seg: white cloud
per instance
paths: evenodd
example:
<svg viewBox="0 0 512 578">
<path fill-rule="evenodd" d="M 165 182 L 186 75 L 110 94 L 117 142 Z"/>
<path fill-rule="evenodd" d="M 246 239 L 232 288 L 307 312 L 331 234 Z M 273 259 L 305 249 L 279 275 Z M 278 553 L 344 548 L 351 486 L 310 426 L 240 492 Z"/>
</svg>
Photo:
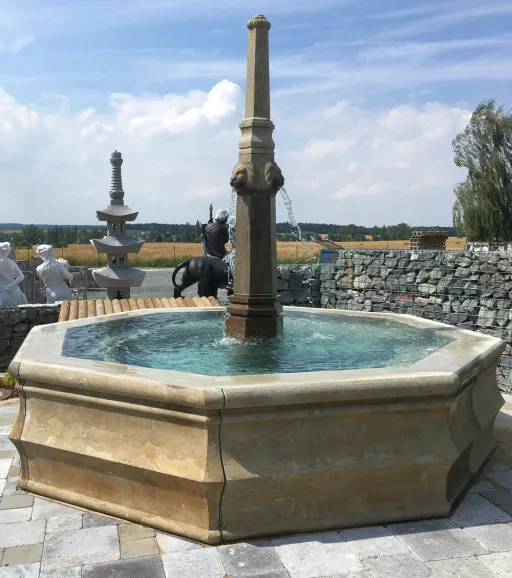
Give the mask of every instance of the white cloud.
<svg viewBox="0 0 512 578">
<path fill-rule="evenodd" d="M 163 96 L 137 97 L 127 94 L 113 94 L 110 100 L 110 104 L 115 111 L 119 130 L 125 133 L 149 137 L 159 133 L 180 134 L 205 123 L 211 125 L 217 125 L 222 120 L 235 112 L 240 94 L 240 89 L 237 84 L 224 80 L 214 86 L 208 94 L 198 91 L 194 91 L 185 96 L 170 94 Z"/>
<path fill-rule="evenodd" d="M 192 91 L 185 95 L 173 94 L 158 96 L 111 95 L 109 112 L 101 113 L 90 107 L 76 114 L 61 106 L 48 113 L 22 104 L 4 91 L 0 91 L 0 199 L 2 205 L 2 222 L 94 223 L 94 212 L 108 202 L 110 166 L 109 155 L 115 148 L 124 154 L 123 177 L 127 203 L 139 212 L 139 221 L 182 222 L 205 218 L 210 200 L 218 207 L 229 206 L 229 178 L 237 157 L 239 134 L 238 125 L 242 112 L 239 86 L 222 80 L 208 92 Z M 451 139 L 467 124 L 470 111 L 435 103 L 419 107 L 404 105 L 381 111 L 364 110 L 345 102 L 332 102 L 329 107 L 292 118 L 286 108 L 277 108 L 275 116 L 283 119 L 275 133 L 277 160 L 283 171 L 297 220 L 369 224 L 407 221 L 413 224 L 450 224 L 453 185 L 464 175 L 452 163 Z M 278 203 L 278 219 L 284 219 L 284 206 Z"/>
<path fill-rule="evenodd" d="M 287 187 L 299 208 L 310 206 L 305 214 L 318 220 L 330 220 L 341 223 L 354 222 L 365 224 L 407 222 L 414 224 L 449 224 L 451 220 L 451 207 L 453 203 L 453 185 L 463 177 L 463 172 L 454 165 L 451 141 L 467 125 L 471 111 L 435 103 L 419 107 L 404 105 L 385 111 L 367 111 L 341 103 L 306 120 L 313 133 L 293 150 L 284 150 L 281 162 L 284 173 L 288 178 Z M 297 218 L 305 220 L 299 213 Z"/>
<path fill-rule="evenodd" d="M 29 36 L 19 36 L 14 41 L 6 43 L 0 42 L 0 52 L 6 52 L 17 53 L 25 47 L 33 42 L 35 40 Z"/>
<path fill-rule="evenodd" d="M 403 60 L 407 59 L 422 60 L 438 56 L 445 53 L 470 49 L 479 49 L 490 47 L 509 46 L 512 39 L 511 35 L 504 35 L 502 36 L 481 37 L 462 39 L 452 39 L 444 41 L 418 42 L 396 42 L 372 47 L 361 51 L 358 55 L 358 59 L 365 63 L 379 62 L 393 60 Z"/>
<path fill-rule="evenodd" d="M 396 27 L 391 27 L 378 34 L 378 38 L 385 39 L 408 37 L 426 34 L 434 31 L 438 33 L 443 29 L 463 23 L 467 23 L 473 20 L 481 20 L 486 18 L 497 17 L 505 17 L 512 14 L 512 4 L 507 0 L 497 0 L 493 1 L 489 0 L 485 3 L 478 1 L 472 4 L 468 4 L 467 0 L 453 2 L 449 2 L 443 2 L 432 6 L 432 11 L 437 13 L 432 16 L 416 19 Z"/>
</svg>

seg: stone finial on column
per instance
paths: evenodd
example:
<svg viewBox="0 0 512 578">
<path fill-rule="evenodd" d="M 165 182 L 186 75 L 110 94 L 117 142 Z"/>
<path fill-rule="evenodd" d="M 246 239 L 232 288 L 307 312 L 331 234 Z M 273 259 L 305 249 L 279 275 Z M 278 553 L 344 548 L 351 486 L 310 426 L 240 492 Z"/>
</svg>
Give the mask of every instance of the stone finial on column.
<svg viewBox="0 0 512 578">
<path fill-rule="evenodd" d="M 254 118 L 261 118 L 270 119 L 270 96 L 269 73 L 269 31 L 271 26 L 269 21 L 262 15 L 256 15 L 246 24 L 249 30 L 247 64 L 245 114 L 245 119 Z"/>
<path fill-rule="evenodd" d="M 110 194 L 111 204 L 117 204 L 122 205 L 123 203 L 124 193 L 122 183 L 121 167 L 123 163 L 121 153 L 116 150 L 111 155 L 110 162 L 112 167 L 111 176 L 111 189 L 109 193 Z"/>
<path fill-rule="evenodd" d="M 247 28 L 250 30 L 257 27 L 262 27 L 268 29 L 266 30 L 270 30 L 271 26 L 270 22 L 267 20 L 265 16 L 261 14 L 257 14 L 251 19 L 247 22 Z"/>
</svg>

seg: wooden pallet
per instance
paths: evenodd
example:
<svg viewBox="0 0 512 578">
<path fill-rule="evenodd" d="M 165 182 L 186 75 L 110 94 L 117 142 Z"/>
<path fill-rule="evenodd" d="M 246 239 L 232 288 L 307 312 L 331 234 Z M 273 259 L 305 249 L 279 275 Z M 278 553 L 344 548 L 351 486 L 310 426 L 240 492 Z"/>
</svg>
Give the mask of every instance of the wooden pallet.
<svg viewBox="0 0 512 578">
<path fill-rule="evenodd" d="M 69 321 L 137 310 L 161 308 L 187 308 L 194 307 L 198 308 L 211 307 L 220 307 L 218 300 L 212 297 L 182 297 L 178 298 L 159 298 L 117 299 L 109 300 L 105 299 L 64 301 L 61 306 L 58 322 Z"/>
</svg>

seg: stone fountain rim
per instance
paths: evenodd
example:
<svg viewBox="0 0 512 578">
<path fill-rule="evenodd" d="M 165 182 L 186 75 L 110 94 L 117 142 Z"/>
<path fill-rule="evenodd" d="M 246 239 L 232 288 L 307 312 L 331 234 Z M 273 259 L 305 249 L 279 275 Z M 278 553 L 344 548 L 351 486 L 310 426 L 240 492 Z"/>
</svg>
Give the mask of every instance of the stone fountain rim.
<svg viewBox="0 0 512 578">
<path fill-rule="evenodd" d="M 80 326 L 136 316 L 167 314 L 183 314 L 192 315 L 207 312 L 220 312 L 218 307 L 191 309 L 161 309 L 132 311 L 36 327 L 32 330 L 9 367 L 9 372 L 18 379 L 37 384 L 51 384 L 52 388 L 78 390 L 89 397 L 92 392 L 202 409 L 221 409 L 241 407 L 262 407 L 332 402 L 345 403 L 389 403 L 390 399 L 412 402 L 425 397 L 442 399 L 453 395 L 471 381 L 476 374 L 488 367 L 507 346 L 501 339 L 412 316 L 389 313 L 347 311 L 331 309 L 306 309 L 298 307 L 284 307 L 285 311 L 307 312 L 318 315 L 336 315 L 386 318 L 420 328 L 434 328 L 451 337 L 452 341 L 409 367 L 399 368 L 364 369 L 240 376 L 208 376 L 171 370 L 163 370 L 60 356 L 67 329 Z"/>
</svg>

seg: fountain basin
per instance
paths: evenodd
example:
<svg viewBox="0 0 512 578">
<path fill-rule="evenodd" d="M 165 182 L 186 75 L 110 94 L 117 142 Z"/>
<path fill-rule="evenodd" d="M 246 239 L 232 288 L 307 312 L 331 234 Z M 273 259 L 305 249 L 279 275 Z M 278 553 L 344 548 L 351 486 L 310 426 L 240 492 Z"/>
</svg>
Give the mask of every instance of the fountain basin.
<svg viewBox="0 0 512 578">
<path fill-rule="evenodd" d="M 444 339 L 439 348 L 408 366 L 253 375 L 211 375 L 64 356 L 67 332 L 81 327 L 140 317 L 158 320 L 160 315 L 198 315 L 198 311 L 156 310 L 132 312 L 33 328 L 8 370 L 20 380 L 20 412 L 10 436 L 21 456 L 20 489 L 69 504 L 210 543 L 272 535 L 445 516 L 463 494 L 495 446 L 492 435 L 494 420 L 503 402 L 496 383 L 496 364 L 506 344 L 495 338 L 410 316 L 317 309 L 309 314 L 339 319 L 392 320 L 409 329 L 434 331 Z M 218 308 L 204 309 L 199 314 L 217 316 Z M 304 310 L 285 307 L 284 316 Z"/>
</svg>

